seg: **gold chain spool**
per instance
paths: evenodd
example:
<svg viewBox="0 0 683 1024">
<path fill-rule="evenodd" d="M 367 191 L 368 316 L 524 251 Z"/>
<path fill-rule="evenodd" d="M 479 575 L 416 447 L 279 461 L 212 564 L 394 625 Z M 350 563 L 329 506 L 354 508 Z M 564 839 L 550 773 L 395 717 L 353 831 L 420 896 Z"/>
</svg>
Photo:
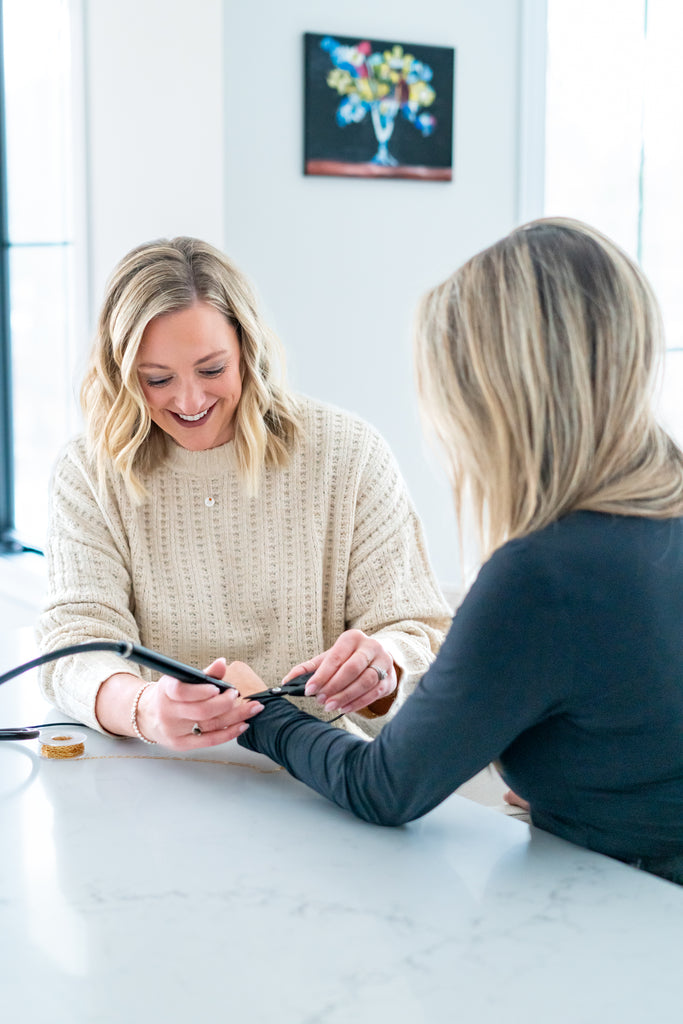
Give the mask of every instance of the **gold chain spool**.
<svg viewBox="0 0 683 1024">
<path fill-rule="evenodd" d="M 69 759 L 79 757 L 85 753 L 85 736 L 81 733 L 56 732 L 45 735 L 41 732 L 40 743 L 40 753 L 42 757 L 52 759 Z"/>
</svg>

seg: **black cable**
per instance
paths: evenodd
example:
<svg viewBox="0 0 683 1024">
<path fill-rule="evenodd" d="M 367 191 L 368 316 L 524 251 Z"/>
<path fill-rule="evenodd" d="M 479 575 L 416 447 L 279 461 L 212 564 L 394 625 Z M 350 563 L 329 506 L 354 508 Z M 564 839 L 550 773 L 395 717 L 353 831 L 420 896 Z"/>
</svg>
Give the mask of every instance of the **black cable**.
<svg viewBox="0 0 683 1024">
<path fill-rule="evenodd" d="M 187 665 L 129 641 L 92 641 L 55 649 L 0 675 L 0 685 L 19 675 L 45 664 L 74 654 L 90 652 L 113 652 L 124 658 L 180 680 L 191 684 L 210 683 L 223 691 L 237 688 L 231 683 L 217 679 Z M 285 683 L 252 695 L 247 698 L 265 702 L 287 696 L 304 696 L 305 686 L 313 673 L 307 673 Z M 0 729 L 0 740 L 37 738 L 40 728 L 56 725 L 61 726 L 79 724 L 71 722 L 67 723 L 47 723 L 43 725 Z"/>
<path fill-rule="evenodd" d="M 23 664 L 0 675 L 0 685 L 17 676 L 49 662 L 66 656 L 84 651 L 111 651 L 115 653 L 121 653 L 121 644 L 114 642 L 106 642 L 102 641 L 82 644 L 72 645 L 54 650 Z"/>
<path fill-rule="evenodd" d="M 38 738 L 41 729 L 57 727 L 71 727 L 79 723 L 71 722 L 51 722 L 28 726 L 0 729 L 0 741 L 7 740 L 21 740 Z"/>
<path fill-rule="evenodd" d="M 169 674 L 183 682 L 194 683 L 211 683 L 223 691 L 236 688 L 231 684 L 209 676 L 190 666 L 128 641 L 93 641 L 59 648 L 38 657 L 0 675 L 0 685 L 23 673 L 55 660 L 78 653 L 102 651 L 115 653 L 129 660 L 165 674 Z M 41 725 L 0 729 L 0 740 L 21 740 L 37 738 L 41 728 L 56 726 L 72 726 L 79 723 L 48 723 Z"/>
<path fill-rule="evenodd" d="M 211 683 L 221 690 L 235 689 L 234 685 L 210 676 L 185 664 L 128 641 L 93 641 L 59 648 L 38 657 L 0 675 L 0 685 L 25 672 L 54 660 L 78 653 L 103 651 L 115 653 L 129 660 L 165 674 L 169 674 L 183 682 L 194 683 Z"/>
</svg>

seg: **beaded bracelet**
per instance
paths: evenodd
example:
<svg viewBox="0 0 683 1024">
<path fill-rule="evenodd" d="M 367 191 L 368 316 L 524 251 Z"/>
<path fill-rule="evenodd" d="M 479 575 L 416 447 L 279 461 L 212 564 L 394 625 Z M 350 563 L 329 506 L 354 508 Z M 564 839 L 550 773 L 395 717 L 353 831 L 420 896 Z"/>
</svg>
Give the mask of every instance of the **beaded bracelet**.
<svg viewBox="0 0 683 1024">
<path fill-rule="evenodd" d="M 140 699 L 143 693 L 149 686 L 154 685 L 153 683 L 146 682 L 137 690 L 131 710 L 130 722 L 134 732 L 137 737 L 144 742 L 151 745 L 156 745 L 157 741 L 147 739 L 141 732 L 138 725 L 137 718 L 138 707 Z"/>
</svg>

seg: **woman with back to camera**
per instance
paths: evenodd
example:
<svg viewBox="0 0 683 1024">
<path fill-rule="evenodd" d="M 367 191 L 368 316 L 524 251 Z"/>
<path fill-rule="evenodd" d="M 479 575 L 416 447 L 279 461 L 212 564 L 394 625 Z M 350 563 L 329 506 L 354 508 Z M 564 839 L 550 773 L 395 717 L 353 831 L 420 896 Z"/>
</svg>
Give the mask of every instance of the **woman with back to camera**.
<svg viewBox="0 0 683 1024">
<path fill-rule="evenodd" d="M 370 745 L 338 734 L 291 707 L 267 705 L 238 742 L 269 755 L 309 785 L 370 822 L 400 824 L 428 812 L 489 761 L 499 759 L 506 782 L 530 805 L 532 823 L 572 841 L 683 884 L 683 454 L 653 418 L 653 385 L 662 349 L 658 308 L 643 273 L 618 247 L 590 227 L 569 220 L 544 220 L 519 229 L 475 257 L 424 299 L 418 318 L 415 356 L 420 403 L 444 450 L 460 519 L 469 498 L 475 509 L 486 562 L 455 617 L 439 655 L 405 706 Z M 246 694 L 262 688 L 246 666 L 237 665 L 226 673 Z"/>
<path fill-rule="evenodd" d="M 431 662 L 451 619 L 428 562 L 421 528 L 388 447 L 375 431 L 356 417 L 288 391 L 275 375 L 278 344 L 261 319 L 247 281 L 233 263 L 213 247 L 196 239 L 180 238 L 141 245 L 121 260 L 109 283 L 82 392 L 86 434 L 66 447 L 53 478 L 48 546 L 49 598 L 38 627 L 43 651 L 94 640 L 131 640 L 190 664 L 221 678 L 225 665 L 216 655 L 247 661 L 272 685 L 302 659 L 312 657 L 326 681 L 327 711 L 320 700 L 300 698 L 304 706 L 350 730 L 373 735 L 394 712 Z M 183 750 L 209 746 L 234 738 L 260 706 L 211 686 L 185 684 L 166 676 L 154 683 L 113 653 L 87 653 L 54 663 L 42 672 L 44 694 L 61 709 L 91 727 Z"/>
</svg>

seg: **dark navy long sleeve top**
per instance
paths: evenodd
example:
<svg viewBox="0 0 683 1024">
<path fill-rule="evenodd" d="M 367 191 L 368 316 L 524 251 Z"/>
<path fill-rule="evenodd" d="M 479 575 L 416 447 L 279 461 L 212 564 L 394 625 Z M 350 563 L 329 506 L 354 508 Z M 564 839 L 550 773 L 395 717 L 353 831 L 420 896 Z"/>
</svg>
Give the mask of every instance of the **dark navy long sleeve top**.
<svg viewBox="0 0 683 1024">
<path fill-rule="evenodd" d="M 370 744 L 309 717 L 285 701 L 269 704 L 238 742 L 277 761 L 296 777 L 354 814 L 377 824 L 401 824 L 425 814 L 492 760 L 498 760 L 506 782 L 530 803 L 533 823 L 580 845 L 626 860 L 683 855 L 683 519 L 659 520 L 578 511 L 523 539 L 507 542 L 486 562 L 454 619 L 440 653 L 407 703 Z"/>
</svg>

